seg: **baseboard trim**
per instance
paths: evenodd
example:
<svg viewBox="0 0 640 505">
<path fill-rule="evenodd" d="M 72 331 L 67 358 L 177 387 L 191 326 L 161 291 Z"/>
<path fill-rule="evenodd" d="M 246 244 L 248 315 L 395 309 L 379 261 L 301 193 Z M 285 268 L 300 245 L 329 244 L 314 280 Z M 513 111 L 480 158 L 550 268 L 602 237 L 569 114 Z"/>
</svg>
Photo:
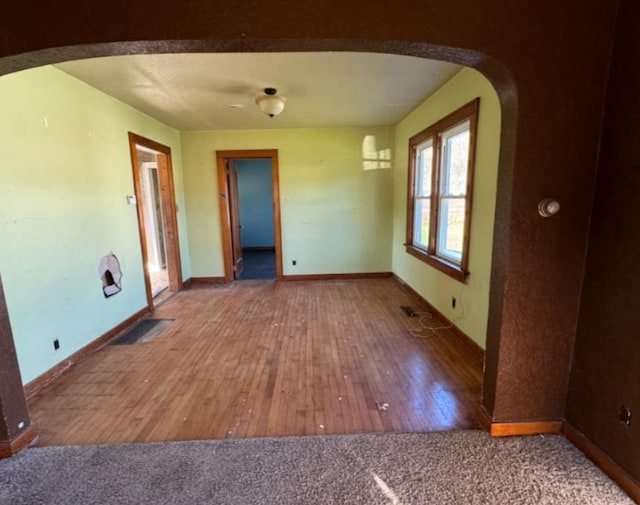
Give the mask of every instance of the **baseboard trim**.
<svg viewBox="0 0 640 505">
<path fill-rule="evenodd" d="M 55 380 L 75 365 L 104 346 L 122 331 L 142 318 L 150 312 L 149 308 L 145 307 L 85 346 L 80 349 L 71 355 L 24 386 L 25 398 L 30 399 Z"/>
<path fill-rule="evenodd" d="M 260 252 L 262 251 L 275 252 L 275 246 L 254 246 L 250 247 L 242 247 L 242 250 L 245 251 L 254 252 L 252 251 Z"/>
<path fill-rule="evenodd" d="M 565 420 L 562 431 L 566 438 L 581 451 L 597 466 L 623 489 L 631 498 L 640 504 L 640 483 L 628 473 L 602 450 L 592 442 L 581 432 Z"/>
<path fill-rule="evenodd" d="M 0 459 L 12 457 L 23 449 L 35 443 L 38 438 L 38 432 L 34 425 L 30 425 L 15 438 L 10 441 L 0 441 Z"/>
<path fill-rule="evenodd" d="M 513 422 L 491 422 L 491 428 L 489 433 L 493 437 L 522 436 L 528 435 L 551 434 L 560 434 L 562 431 L 563 420 L 554 420 L 552 421 Z"/>
<path fill-rule="evenodd" d="M 387 278 L 393 275 L 391 272 L 365 272 L 361 273 L 343 273 L 321 274 L 311 274 L 289 275 L 283 275 L 281 280 L 288 281 L 326 280 L 347 280 L 370 279 Z"/>
<path fill-rule="evenodd" d="M 209 277 L 192 277 L 183 283 L 185 287 L 189 287 L 194 284 L 219 284 L 227 282 L 225 277 L 216 277 L 213 276 Z"/>
<path fill-rule="evenodd" d="M 482 428 L 486 431 L 493 437 L 519 436 L 545 434 L 562 434 L 563 420 L 541 421 L 517 422 L 493 422 L 487 412 L 483 405 L 479 405 L 476 410 L 476 417 Z"/>
<path fill-rule="evenodd" d="M 420 300 L 429 312 L 445 323 L 445 325 L 450 326 L 449 330 L 470 350 L 472 351 L 477 358 L 483 361 L 485 356 L 485 350 L 467 335 L 442 313 L 401 278 L 393 272 L 392 277 L 401 285 L 403 289 L 411 294 Z"/>
</svg>

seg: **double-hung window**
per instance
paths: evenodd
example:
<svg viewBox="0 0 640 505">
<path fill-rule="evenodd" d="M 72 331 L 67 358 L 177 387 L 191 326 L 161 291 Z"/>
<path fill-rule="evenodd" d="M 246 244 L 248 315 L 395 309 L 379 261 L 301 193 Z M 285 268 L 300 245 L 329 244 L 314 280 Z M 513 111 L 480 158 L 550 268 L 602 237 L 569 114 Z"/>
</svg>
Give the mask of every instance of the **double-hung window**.
<svg viewBox="0 0 640 505">
<path fill-rule="evenodd" d="M 469 238 L 474 157 L 479 99 L 476 99 L 411 138 L 409 142 L 409 187 L 407 217 L 407 252 L 461 281 L 465 280 L 468 274 Z"/>
</svg>

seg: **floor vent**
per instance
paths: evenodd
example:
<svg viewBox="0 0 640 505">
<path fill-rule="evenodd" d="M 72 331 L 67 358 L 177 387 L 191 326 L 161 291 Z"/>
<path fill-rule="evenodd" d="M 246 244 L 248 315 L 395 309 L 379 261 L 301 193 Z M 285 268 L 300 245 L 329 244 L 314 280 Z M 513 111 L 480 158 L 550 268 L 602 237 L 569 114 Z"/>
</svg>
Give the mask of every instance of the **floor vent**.
<svg viewBox="0 0 640 505">
<path fill-rule="evenodd" d="M 401 306 L 400 308 L 405 312 L 408 317 L 416 317 L 417 315 L 415 311 L 409 306 Z"/>
<path fill-rule="evenodd" d="M 126 330 L 118 337 L 111 342 L 111 345 L 130 345 L 138 343 L 147 343 L 152 341 L 173 323 L 174 319 L 144 319 L 139 321 L 130 328 Z"/>
</svg>

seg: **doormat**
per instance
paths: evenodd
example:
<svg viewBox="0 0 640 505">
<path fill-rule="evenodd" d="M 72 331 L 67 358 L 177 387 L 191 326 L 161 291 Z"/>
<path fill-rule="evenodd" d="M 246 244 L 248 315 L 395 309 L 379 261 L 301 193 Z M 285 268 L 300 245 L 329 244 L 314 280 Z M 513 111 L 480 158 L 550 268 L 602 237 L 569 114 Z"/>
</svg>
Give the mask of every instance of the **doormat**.
<svg viewBox="0 0 640 505">
<path fill-rule="evenodd" d="M 111 342 L 111 345 L 129 345 L 137 343 L 147 343 L 152 341 L 159 335 L 169 326 L 173 323 L 174 319 L 144 319 L 139 321 L 129 329 L 125 331 L 118 337 Z"/>
</svg>

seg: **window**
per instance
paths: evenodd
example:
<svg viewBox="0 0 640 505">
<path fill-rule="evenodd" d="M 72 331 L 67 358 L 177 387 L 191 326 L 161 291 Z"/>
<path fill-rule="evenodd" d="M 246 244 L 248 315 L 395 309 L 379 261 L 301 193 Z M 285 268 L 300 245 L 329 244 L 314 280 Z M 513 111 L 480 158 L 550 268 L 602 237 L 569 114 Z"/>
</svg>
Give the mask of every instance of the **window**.
<svg viewBox="0 0 640 505">
<path fill-rule="evenodd" d="M 468 274 L 469 237 L 475 144 L 479 99 L 476 99 L 411 138 L 409 142 L 409 184 L 406 251 L 460 281 L 464 281 Z"/>
</svg>

